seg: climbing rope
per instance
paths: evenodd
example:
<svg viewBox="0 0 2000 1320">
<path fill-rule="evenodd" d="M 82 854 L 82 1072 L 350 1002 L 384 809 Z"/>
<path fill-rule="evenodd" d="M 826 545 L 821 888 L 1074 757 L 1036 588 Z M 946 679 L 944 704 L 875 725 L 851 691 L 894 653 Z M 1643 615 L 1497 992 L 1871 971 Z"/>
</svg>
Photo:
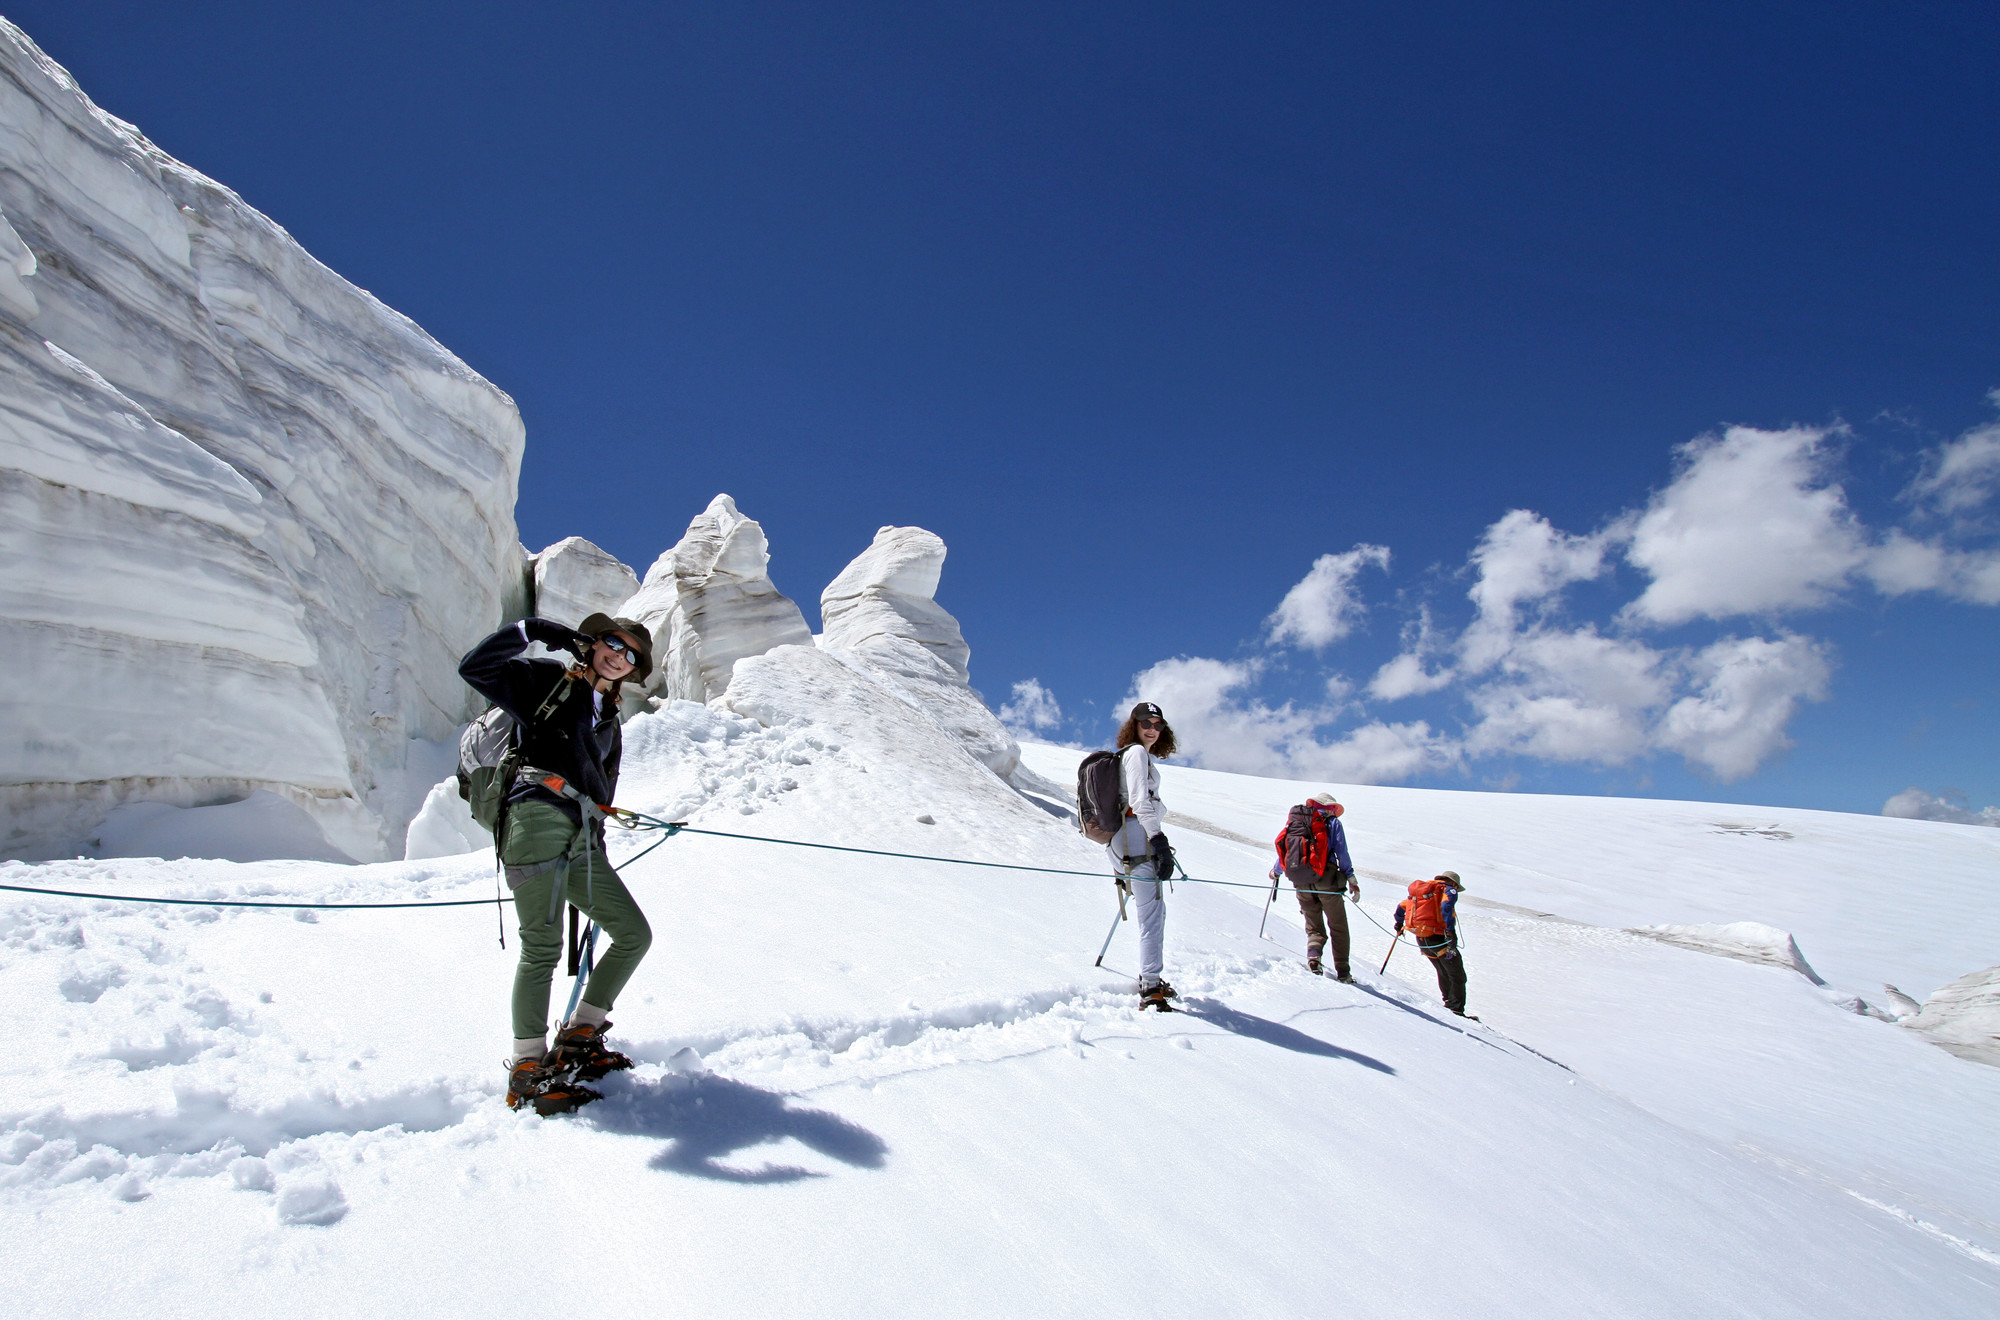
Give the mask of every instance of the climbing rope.
<svg viewBox="0 0 2000 1320">
<path fill-rule="evenodd" d="M 943 864 L 1100 879 L 1117 878 L 1102 871 L 1089 871 L 908 853 L 846 845 L 769 837 L 693 827 L 683 822 L 666 821 L 640 812 L 615 807 L 604 809 L 608 820 L 621 828 L 634 831 L 660 831 L 662 836 L 618 865 L 629 867 L 674 836 L 682 833 L 737 840 Z M 95 893 L 16 885 L 0 884 L 0 890 L 113 902 L 230 908 L 357 910 L 470 906 L 506 903 L 506 897 L 470 899 L 385 902 L 267 901 L 190 899 Z M 1239 882 L 1190 876 L 1183 869 L 1177 878 L 1184 883 L 1263 890 L 1266 883 Z M 1340 893 L 1344 890 L 1304 890 L 1309 893 Z"/>
</svg>

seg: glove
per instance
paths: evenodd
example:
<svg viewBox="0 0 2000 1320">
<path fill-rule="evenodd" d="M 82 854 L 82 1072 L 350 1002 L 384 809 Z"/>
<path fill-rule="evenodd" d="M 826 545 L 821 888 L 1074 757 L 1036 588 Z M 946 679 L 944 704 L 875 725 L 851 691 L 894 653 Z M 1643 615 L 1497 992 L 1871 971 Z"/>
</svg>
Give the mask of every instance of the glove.
<svg viewBox="0 0 2000 1320">
<path fill-rule="evenodd" d="M 595 639 L 550 619 L 534 618 L 527 621 L 526 630 L 531 639 L 539 642 L 550 649 L 568 651 L 580 661 L 588 660 Z"/>
<path fill-rule="evenodd" d="M 1175 856 L 1167 836 L 1162 832 L 1152 836 L 1149 843 L 1150 858 L 1153 864 L 1156 879 L 1165 880 L 1172 878 L 1175 862 Z"/>
</svg>

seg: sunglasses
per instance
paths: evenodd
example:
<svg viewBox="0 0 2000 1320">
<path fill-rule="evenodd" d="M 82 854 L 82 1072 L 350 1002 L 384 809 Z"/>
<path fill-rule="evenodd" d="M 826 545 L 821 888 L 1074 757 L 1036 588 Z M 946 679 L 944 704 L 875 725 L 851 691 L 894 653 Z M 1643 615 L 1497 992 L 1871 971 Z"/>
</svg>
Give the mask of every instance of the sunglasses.
<svg viewBox="0 0 2000 1320">
<path fill-rule="evenodd" d="M 640 655 L 637 649 L 615 636 L 606 635 L 597 639 L 599 643 L 610 649 L 613 653 L 621 656 L 630 664 L 635 666 L 639 663 Z"/>
<path fill-rule="evenodd" d="M 1163 718 L 1158 719 L 1148 718 L 1141 718 L 1136 721 L 1136 727 L 1143 728 L 1164 728 L 1166 723 Z"/>
</svg>

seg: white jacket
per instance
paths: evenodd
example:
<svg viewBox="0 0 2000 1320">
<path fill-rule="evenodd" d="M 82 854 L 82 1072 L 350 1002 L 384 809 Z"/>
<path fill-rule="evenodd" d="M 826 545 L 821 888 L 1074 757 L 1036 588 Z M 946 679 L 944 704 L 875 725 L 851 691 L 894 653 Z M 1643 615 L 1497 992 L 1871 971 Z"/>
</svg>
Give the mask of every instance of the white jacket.
<svg viewBox="0 0 2000 1320">
<path fill-rule="evenodd" d="M 1143 743 L 1135 743 L 1121 752 L 1121 769 L 1126 805 L 1144 829 L 1148 839 L 1164 831 L 1165 809 L 1159 798 L 1159 774 L 1152 756 Z"/>
</svg>

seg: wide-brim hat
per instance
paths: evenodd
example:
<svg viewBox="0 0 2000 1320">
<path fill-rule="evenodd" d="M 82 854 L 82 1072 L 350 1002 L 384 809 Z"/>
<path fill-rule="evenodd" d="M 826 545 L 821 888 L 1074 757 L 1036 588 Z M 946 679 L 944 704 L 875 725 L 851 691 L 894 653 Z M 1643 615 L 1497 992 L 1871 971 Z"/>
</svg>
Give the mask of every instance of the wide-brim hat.
<svg viewBox="0 0 2000 1320">
<path fill-rule="evenodd" d="M 642 624 L 628 618 L 611 616 L 598 612 L 590 615 L 581 622 L 578 630 L 594 639 L 612 632 L 620 633 L 635 643 L 640 655 L 635 671 L 642 682 L 649 676 L 653 668 L 652 639 L 649 630 Z"/>
<path fill-rule="evenodd" d="M 1325 807 L 1330 807 L 1340 805 L 1335 797 L 1329 792 L 1322 792 L 1312 796 L 1309 801 Z"/>
<path fill-rule="evenodd" d="M 1447 882 L 1453 889 L 1463 890 L 1465 887 L 1458 873 L 1454 871 L 1447 870 L 1438 874 L 1435 879 Z"/>
</svg>

